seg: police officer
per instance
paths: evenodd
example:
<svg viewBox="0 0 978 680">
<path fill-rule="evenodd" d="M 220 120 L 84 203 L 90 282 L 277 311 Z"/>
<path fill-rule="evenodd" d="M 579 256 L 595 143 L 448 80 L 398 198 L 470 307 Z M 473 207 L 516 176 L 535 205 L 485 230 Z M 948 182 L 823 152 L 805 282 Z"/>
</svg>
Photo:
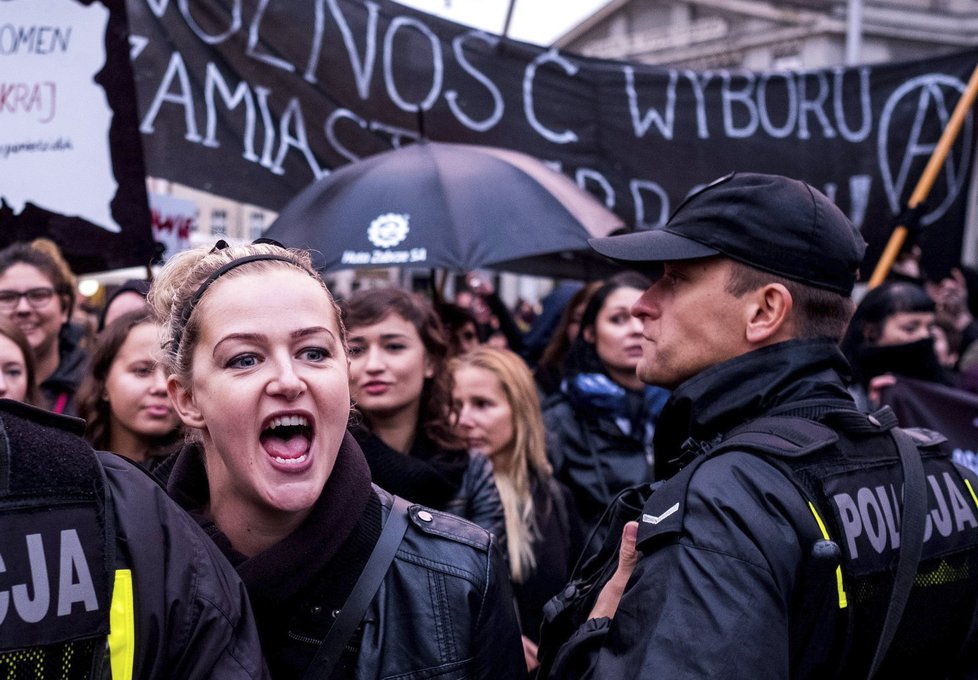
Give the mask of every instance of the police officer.
<svg viewBox="0 0 978 680">
<path fill-rule="evenodd" d="M 600 592 L 589 618 L 560 649 L 550 677 L 641 678 L 864 678 L 875 669 L 880 677 L 953 677 L 976 673 L 975 619 L 978 596 L 978 478 L 951 463 L 935 434 L 917 433 L 908 440 L 890 413 L 859 414 L 845 389 L 848 367 L 837 346 L 852 310 L 850 296 L 866 245 L 848 219 L 829 199 L 806 183 L 778 176 L 736 172 L 687 197 L 662 229 L 591 240 L 594 250 L 627 264 L 661 264 L 662 274 L 631 309 L 643 324 L 643 357 L 636 370 L 643 381 L 674 390 L 654 436 L 657 457 L 671 477 L 654 491 L 638 519 L 625 527 L 617 572 Z"/>
<path fill-rule="evenodd" d="M 81 678 L 181 678 L 218 679 L 266 677 L 258 639 L 245 591 L 235 572 L 196 523 L 168 498 L 163 489 L 141 470 L 114 454 L 94 453 L 81 437 L 85 424 L 80 420 L 56 415 L 9 400 L 0 400 L 0 671 L 8 678 L 68 679 Z"/>
</svg>

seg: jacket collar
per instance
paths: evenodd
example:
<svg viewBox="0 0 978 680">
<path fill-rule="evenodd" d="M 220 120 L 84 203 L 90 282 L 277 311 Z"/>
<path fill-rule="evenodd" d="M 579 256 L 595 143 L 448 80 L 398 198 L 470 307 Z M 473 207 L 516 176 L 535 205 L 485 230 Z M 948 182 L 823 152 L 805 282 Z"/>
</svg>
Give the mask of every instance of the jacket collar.
<svg viewBox="0 0 978 680">
<path fill-rule="evenodd" d="M 708 368 L 683 383 L 673 392 L 660 417 L 654 440 L 658 460 L 665 466 L 667 460 L 681 467 L 683 455 L 702 450 L 723 433 L 744 422 L 778 410 L 785 410 L 815 401 L 853 403 L 845 385 L 850 373 L 848 364 L 835 343 L 828 339 L 792 340 L 759 349 Z"/>
</svg>

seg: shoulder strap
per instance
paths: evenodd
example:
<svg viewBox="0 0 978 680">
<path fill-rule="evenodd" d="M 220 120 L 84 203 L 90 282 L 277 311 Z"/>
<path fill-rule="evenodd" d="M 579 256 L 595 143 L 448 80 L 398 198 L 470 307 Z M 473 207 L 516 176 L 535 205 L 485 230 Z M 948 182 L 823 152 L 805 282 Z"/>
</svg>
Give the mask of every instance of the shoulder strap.
<svg viewBox="0 0 978 680">
<path fill-rule="evenodd" d="M 344 649 L 363 617 L 369 604 L 377 592 L 392 562 L 408 526 L 408 501 L 393 495 L 394 503 L 380 537 L 354 587 L 338 614 L 312 662 L 304 674 L 304 680 L 323 679 L 329 678 Z"/>
<path fill-rule="evenodd" d="M 913 584 L 922 550 L 926 512 L 926 495 L 924 471 L 919 451 L 910 436 L 899 428 L 892 428 L 890 432 L 898 447 L 904 476 L 903 510 L 901 515 L 900 548 L 893 587 L 879 642 L 867 678 L 873 678 L 886 654 L 898 627 Z"/>
</svg>

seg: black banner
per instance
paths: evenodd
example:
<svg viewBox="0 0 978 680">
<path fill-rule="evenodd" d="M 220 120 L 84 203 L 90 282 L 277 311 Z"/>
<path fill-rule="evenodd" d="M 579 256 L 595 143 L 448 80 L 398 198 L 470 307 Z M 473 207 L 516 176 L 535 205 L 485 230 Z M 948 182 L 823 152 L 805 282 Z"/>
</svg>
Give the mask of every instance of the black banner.
<svg viewBox="0 0 978 680">
<path fill-rule="evenodd" d="M 536 155 L 566 173 L 640 230 L 661 225 L 686 192 L 734 169 L 778 173 L 804 179 L 828 193 L 861 228 L 870 245 L 866 271 L 872 268 L 942 132 L 978 59 L 978 50 L 912 63 L 800 71 L 686 70 L 593 59 L 511 41 L 385 1 L 327 0 L 228 0 L 206 3 L 129 0 L 134 65 L 149 174 L 278 210 L 305 185 L 342 164 L 412 141 L 422 132 L 430 139 L 507 147 Z M 925 264 L 935 276 L 959 261 L 975 131 L 971 113 L 935 185 L 923 216 Z"/>
<path fill-rule="evenodd" d="M 942 433 L 948 440 L 955 461 L 978 472 L 978 401 L 977 394 L 931 382 L 899 377 L 894 385 L 881 390 L 881 403 L 892 407 L 898 418 L 901 426 L 928 428 Z"/>
</svg>

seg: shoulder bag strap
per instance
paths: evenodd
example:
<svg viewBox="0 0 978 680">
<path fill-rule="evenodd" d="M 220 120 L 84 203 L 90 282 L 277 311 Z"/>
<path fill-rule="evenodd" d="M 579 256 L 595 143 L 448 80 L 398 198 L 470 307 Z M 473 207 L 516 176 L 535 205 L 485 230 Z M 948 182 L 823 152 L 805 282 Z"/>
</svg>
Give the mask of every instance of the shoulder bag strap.
<svg viewBox="0 0 978 680">
<path fill-rule="evenodd" d="M 924 472 L 919 451 L 910 436 L 898 428 L 892 428 L 890 432 L 898 447 L 904 476 L 903 508 L 901 516 L 900 547 L 892 593 L 876 651 L 867 678 L 873 678 L 886 654 L 900 623 L 914 580 L 922 551 L 926 513 L 926 492 Z"/>
<path fill-rule="evenodd" d="M 408 526 L 408 501 L 394 495 L 394 503 L 380 537 L 354 587 L 338 614 L 312 662 L 304 674 L 304 680 L 325 680 L 329 678 L 344 649 L 363 617 L 368 606 L 377 592 L 392 562 Z"/>
</svg>

